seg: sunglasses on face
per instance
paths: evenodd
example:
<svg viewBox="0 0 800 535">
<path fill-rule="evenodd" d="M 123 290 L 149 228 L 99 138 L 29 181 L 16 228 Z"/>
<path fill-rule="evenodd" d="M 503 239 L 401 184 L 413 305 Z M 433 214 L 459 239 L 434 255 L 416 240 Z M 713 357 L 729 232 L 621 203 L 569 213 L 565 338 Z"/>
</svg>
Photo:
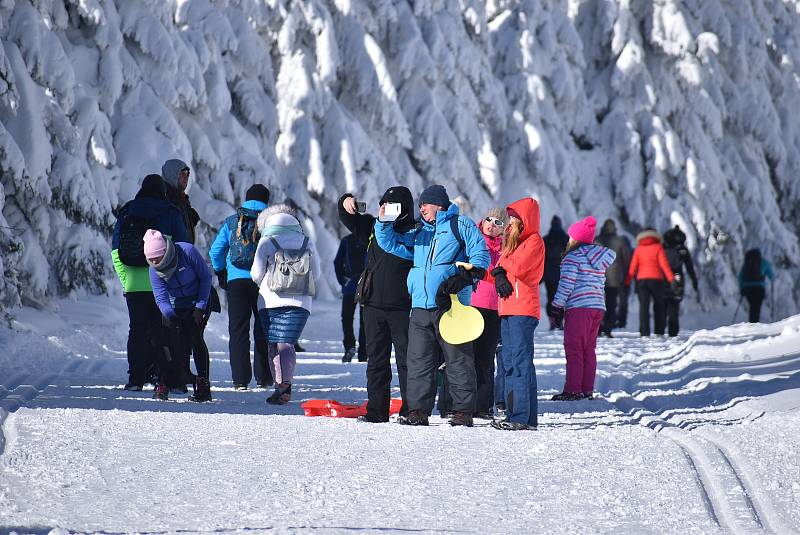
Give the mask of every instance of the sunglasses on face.
<svg viewBox="0 0 800 535">
<path fill-rule="evenodd" d="M 505 224 L 502 220 L 490 216 L 485 218 L 485 221 L 489 222 L 494 225 L 501 228 L 505 226 Z"/>
</svg>

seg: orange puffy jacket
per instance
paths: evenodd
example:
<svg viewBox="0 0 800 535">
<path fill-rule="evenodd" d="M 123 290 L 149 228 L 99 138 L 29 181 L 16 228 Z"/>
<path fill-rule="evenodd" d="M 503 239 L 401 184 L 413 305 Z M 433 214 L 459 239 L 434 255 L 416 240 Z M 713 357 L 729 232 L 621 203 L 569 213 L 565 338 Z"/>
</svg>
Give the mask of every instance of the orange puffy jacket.
<svg viewBox="0 0 800 535">
<path fill-rule="evenodd" d="M 539 286 L 544 270 L 545 249 L 543 241 L 539 233 L 540 229 L 540 214 L 538 202 L 531 198 L 523 198 L 513 203 L 507 207 L 509 215 L 518 216 L 524 225 L 517 248 L 509 253 L 502 253 L 497 265 L 502 267 L 506 270 L 507 278 L 515 290 L 508 298 L 500 299 L 498 311 L 500 316 L 531 316 L 538 319 L 541 317 L 540 310 Z"/>
<path fill-rule="evenodd" d="M 625 282 L 626 286 L 630 285 L 631 281 L 634 277 L 638 280 L 651 279 L 662 280 L 666 279 L 670 284 L 674 279 L 674 274 L 669 264 L 658 233 L 649 229 L 637 235 L 637 246 L 633 254 Z"/>
</svg>

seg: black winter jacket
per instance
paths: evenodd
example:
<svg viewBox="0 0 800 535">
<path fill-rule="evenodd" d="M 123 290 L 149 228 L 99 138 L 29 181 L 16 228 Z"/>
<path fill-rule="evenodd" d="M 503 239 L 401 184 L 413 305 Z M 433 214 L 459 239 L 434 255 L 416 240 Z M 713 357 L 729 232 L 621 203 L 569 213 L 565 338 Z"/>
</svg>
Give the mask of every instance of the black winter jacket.
<svg viewBox="0 0 800 535">
<path fill-rule="evenodd" d="M 350 214 L 343 208 L 343 201 L 352 194 L 345 194 L 338 201 L 339 219 L 358 240 L 368 244 L 367 249 L 365 272 L 372 271 L 372 292 L 362 305 L 391 310 L 411 310 L 411 299 L 408 293 L 406 281 L 413 262 L 386 252 L 379 247 L 373 236 L 373 230 L 376 218 L 369 214 Z"/>
</svg>

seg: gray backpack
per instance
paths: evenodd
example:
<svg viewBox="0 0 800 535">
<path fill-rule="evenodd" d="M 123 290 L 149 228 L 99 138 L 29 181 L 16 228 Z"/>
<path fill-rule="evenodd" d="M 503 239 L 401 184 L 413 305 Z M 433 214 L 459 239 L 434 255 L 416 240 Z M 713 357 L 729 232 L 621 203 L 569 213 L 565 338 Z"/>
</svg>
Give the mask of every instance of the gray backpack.
<svg viewBox="0 0 800 535">
<path fill-rule="evenodd" d="M 267 287 L 272 291 L 281 295 L 296 296 L 315 296 L 315 285 L 311 270 L 311 251 L 308 246 L 309 238 L 305 237 L 299 249 L 283 249 L 273 237 L 268 237 L 275 250 L 274 260 L 268 268 L 266 276 Z"/>
</svg>

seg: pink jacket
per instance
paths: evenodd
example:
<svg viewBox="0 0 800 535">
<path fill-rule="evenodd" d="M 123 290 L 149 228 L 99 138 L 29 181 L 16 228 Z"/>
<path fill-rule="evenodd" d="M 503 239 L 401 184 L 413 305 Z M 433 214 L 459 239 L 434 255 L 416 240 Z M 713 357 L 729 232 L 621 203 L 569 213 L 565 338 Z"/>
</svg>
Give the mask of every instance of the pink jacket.
<svg viewBox="0 0 800 535">
<path fill-rule="evenodd" d="M 471 302 L 471 306 L 492 310 L 498 310 L 498 296 L 495 287 L 494 278 L 488 273 L 495 268 L 500 256 L 502 248 L 502 236 L 494 237 L 487 236 L 483 231 L 481 222 L 479 222 L 478 227 L 483 235 L 490 255 L 490 264 L 485 278 L 478 282 L 478 286 L 472 294 Z"/>
</svg>

